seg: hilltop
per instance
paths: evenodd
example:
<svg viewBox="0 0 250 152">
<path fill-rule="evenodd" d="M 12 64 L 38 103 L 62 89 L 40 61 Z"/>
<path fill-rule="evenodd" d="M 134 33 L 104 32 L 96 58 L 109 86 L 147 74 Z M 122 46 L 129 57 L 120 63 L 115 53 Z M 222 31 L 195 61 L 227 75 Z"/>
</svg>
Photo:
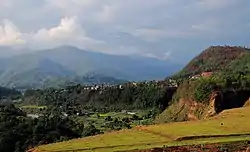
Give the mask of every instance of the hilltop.
<svg viewBox="0 0 250 152">
<path fill-rule="evenodd" d="M 232 46 L 211 46 L 203 51 L 203 52 L 190 61 L 176 76 L 185 77 L 191 76 L 203 73 L 204 72 L 216 72 L 224 70 L 233 62 L 239 60 L 244 56 L 245 56 L 250 53 L 250 49 L 242 47 Z"/>
<path fill-rule="evenodd" d="M 169 107 L 157 117 L 156 122 L 160 123 L 165 122 L 179 121 L 196 120 L 215 115 L 226 109 L 237 108 L 242 107 L 249 98 L 250 96 L 250 53 L 249 49 L 241 47 L 218 46 L 214 47 L 210 47 L 204 51 L 190 62 L 183 70 L 174 77 L 178 78 L 183 77 L 174 96 Z"/>
</svg>

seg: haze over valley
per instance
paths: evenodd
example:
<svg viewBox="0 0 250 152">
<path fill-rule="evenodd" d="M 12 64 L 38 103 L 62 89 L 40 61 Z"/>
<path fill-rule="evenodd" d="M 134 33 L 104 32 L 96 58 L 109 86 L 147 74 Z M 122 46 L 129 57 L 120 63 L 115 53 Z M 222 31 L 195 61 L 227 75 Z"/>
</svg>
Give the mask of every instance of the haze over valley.
<svg viewBox="0 0 250 152">
<path fill-rule="evenodd" d="M 86 77 L 90 76 L 95 77 L 112 77 L 118 84 L 120 78 L 120 83 L 127 81 L 161 80 L 170 75 L 178 71 L 182 66 L 172 61 L 166 61 L 148 57 L 120 55 L 111 55 L 83 50 L 70 46 L 62 46 L 57 48 L 45 50 L 36 51 L 19 55 L 13 55 L 0 59 L 0 84 L 7 87 L 28 88 L 36 88 L 49 86 L 56 87 L 59 83 L 66 84 L 71 82 L 73 83 L 88 84 L 88 80 L 78 81 L 81 77 Z M 12 51 L 9 47 L 7 51 Z M 51 85 L 47 84 L 51 82 Z"/>
<path fill-rule="evenodd" d="M 110 0 L 1 0 L 0 5 L 0 152 L 118 152 L 220 152 L 248 152 L 250 148 L 250 40 L 250 0 Z"/>
</svg>

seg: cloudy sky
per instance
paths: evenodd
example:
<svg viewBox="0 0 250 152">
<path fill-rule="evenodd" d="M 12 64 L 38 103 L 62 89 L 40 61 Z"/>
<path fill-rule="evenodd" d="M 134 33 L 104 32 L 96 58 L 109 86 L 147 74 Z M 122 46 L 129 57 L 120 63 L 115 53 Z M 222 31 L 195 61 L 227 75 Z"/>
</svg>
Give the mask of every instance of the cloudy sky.
<svg viewBox="0 0 250 152">
<path fill-rule="evenodd" d="M 211 45 L 239 45 L 250 46 L 250 20 L 249 16 L 250 12 L 250 0 L 125 0 L 24 0 L 1 0 L 0 7 L 0 45 L 5 46 L 15 46 L 24 47 L 32 49 L 43 49 L 56 47 L 62 45 L 71 45 L 88 50 L 114 54 L 140 55 L 153 57 L 166 60 L 174 60 L 180 62 L 186 62 L 207 47 Z"/>
</svg>

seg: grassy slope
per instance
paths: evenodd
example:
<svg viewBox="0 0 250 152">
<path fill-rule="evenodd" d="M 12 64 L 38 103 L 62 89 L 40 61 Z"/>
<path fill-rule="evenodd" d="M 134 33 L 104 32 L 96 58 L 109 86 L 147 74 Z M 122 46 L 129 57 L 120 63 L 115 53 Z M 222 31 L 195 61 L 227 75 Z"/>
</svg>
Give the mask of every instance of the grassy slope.
<svg viewBox="0 0 250 152">
<path fill-rule="evenodd" d="M 150 126 L 146 127 L 137 127 L 133 129 L 129 130 L 124 130 L 117 132 L 106 133 L 106 134 L 80 139 L 73 140 L 54 144 L 46 145 L 36 148 L 40 152 L 52 152 L 56 151 L 60 152 L 73 150 L 85 152 L 96 151 L 100 152 L 102 151 L 106 152 L 115 151 L 122 151 L 138 149 L 147 149 L 156 147 L 181 145 L 198 144 L 221 142 L 226 142 L 246 140 L 250 140 L 250 136 L 246 135 L 214 138 L 203 138 L 188 140 L 184 140 L 177 142 L 177 140 L 186 137 L 192 136 L 215 135 L 221 135 L 244 134 L 250 134 L 250 122 L 248 121 L 250 113 L 250 108 L 242 108 L 240 109 L 236 109 L 225 111 L 216 117 L 205 120 L 199 121 L 195 121 L 157 125 Z"/>
</svg>

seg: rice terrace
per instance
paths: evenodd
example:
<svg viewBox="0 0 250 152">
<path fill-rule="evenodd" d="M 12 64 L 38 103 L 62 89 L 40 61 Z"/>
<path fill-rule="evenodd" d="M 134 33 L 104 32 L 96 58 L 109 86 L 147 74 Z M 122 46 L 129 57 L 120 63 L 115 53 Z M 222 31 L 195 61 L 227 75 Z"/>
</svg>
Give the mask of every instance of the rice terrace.
<svg viewBox="0 0 250 152">
<path fill-rule="evenodd" d="M 96 151 L 100 152 L 121 151 L 162 151 L 162 149 L 173 151 L 190 151 L 194 150 L 199 151 L 225 151 L 229 146 L 229 149 L 236 148 L 235 150 L 240 151 L 240 150 L 245 151 L 246 150 L 250 140 L 250 127 L 249 123 L 250 107 L 242 108 L 222 111 L 222 113 L 214 117 L 198 121 L 192 121 L 148 126 L 136 127 L 130 130 L 125 130 L 114 132 L 112 132 L 101 135 L 68 141 L 64 142 L 41 146 L 29 151 L 32 152 L 69 152 L 73 151 L 78 152 L 91 152 Z M 238 148 L 237 145 L 241 145 Z"/>
</svg>

